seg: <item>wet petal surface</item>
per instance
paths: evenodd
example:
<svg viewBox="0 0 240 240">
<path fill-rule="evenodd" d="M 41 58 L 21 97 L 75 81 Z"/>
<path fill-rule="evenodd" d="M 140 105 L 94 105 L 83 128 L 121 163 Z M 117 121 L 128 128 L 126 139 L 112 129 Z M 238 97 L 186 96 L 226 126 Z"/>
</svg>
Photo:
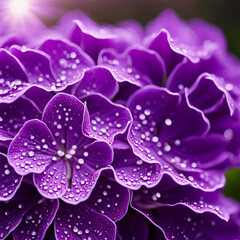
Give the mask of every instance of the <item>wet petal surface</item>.
<svg viewBox="0 0 240 240">
<path fill-rule="evenodd" d="M 61 196 L 66 193 L 67 187 L 67 166 L 65 161 L 64 160 L 60 160 L 56 161 L 52 161 L 41 174 L 34 174 L 33 179 L 34 179 L 34 183 L 41 195 L 48 198 L 57 198 Z"/>
<path fill-rule="evenodd" d="M 88 145 L 85 145 L 83 149 L 76 149 L 76 158 L 74 158 L 71 166 L 71 170 L 69 170 L 68 171 L 68 175 L 70 171 L 71 171 L 71 176 L 69 176 L 70 180 L 66 193 L 62 196 L 62 200 L 68 203 L 73 204 L 77 204 L 87 199 L 90 195 L 95 186 L 96 183 L 102 169 L 108 166 L 112 161 L 113 156 L 112 151 L 109 145 L 105 142 L 96 141 Z"/>
<path fill-rule="evenodd" d="M 51 200 L 43 198 L 36 202 L 33 208 L 25 214 L 20 224 L 14 232 L 13 235 L 15 239 L 24 240 L 39 240 L 43 239 L 46 232 L 48 228 L 52 222 L 54 218 L 58 208 L 58 200 Z"/>
<path fill-rule="evenodd" d="M 126 150 L 118 149 L 114 149 L 114 160 L 112 165 L 115 173 L 115 177 L 117 182 L 126 187 L 134 190 L 138 189 L 144 185 L 148 187 L 152 187 L 160 181 L 161 177 L 161 169 L 160 165 L 156 163 L 151 164 L 143 161 L 133 153 L 131 149 L 124 149 Z"/>
<path fill-rule="evenodd" d="M 84 123 L 83 132 L 87 134 L 91 137 L 93 137 L 97 139 L 106 141 L 111 144 L 113 142 L 114 138 L 117 134 L 124 133 L 126 130 L 131 120 L 131 116 L 127 108 L 117 104 L 112 103 L 107 99 L 100 95 L 94 94 L 87 96 L 81 100 L 86 102 L 88 112 L 85 112 L 86 117 Z"/>
<path fill-rule="evenodd" d="M 55 40 L 51 39 L 44 42 L 38 49 L 42 51 L 49 55 L 52 66 L 56 79 L 55 89 L 52 86 L 52 90 L 58 90 L 64 89 L 67 85 L 72 84 L 82 78 L 83 72 L 94 64 L 91 58 L 86 54 L 77 46 L 65 40 Z"/>
<path fill-rule="evenodd" d="M 9 163 L 13 166 L 15 170 L 18 174 L 25 175 L 29 173 L 41 173 L 49 164 L 52 160 L 52 158 L 56 153 L 57 151 L 54 143 L 55 141 L 50 131 L 46 125 L 42 122 L 38 120 L 31 120 L 26 122 L 23 127 L 20 131 L 15 137 L 11 144 L 9 149 L 8 156 Z"/>
<path fill-rule="evenodd" d="M 18 175 L 14 170 L 9 164 L 7 160 L 7 156 L 3 155 L 5 154 L 0 153 L 0 201 L 6 201 L 12 198 L 16 192 L 18 188 L 19 188 L 22 181 L 22 176 Z"/>
<path fill-rule="evenodd" d="M 25 71 L 23 67 L 17 59 L 9 52 L 1 48 L 0 53 L 0 84 L 1 88 L 0 93 L 0 102 L 3 102 L 10 103 L 17 99 L 19 97 L 30 87 L 30 83 L 28 81 Z"/>
<path fill-rule="evenodd" d="M 31 101 L 25 98 L 21 97 L 14 102 L 10 105 L 5 103 L 0 103 L 0 139 L 3 140 L 11 140 L 19 131 L 23 125 L 27 120 L 34 119 L 41 119 L 41 114 Z"/>
<path fill-rule="evenodd" d="M 92 209 L 87 206 L 89 205 L 82 203 L 76 206 L 63 203 L 61 203 L 58 212 L 56 216 L 55 225 L 55 234 L 57 240 L 66 239 L 74 239 L 79 240 L 91 238 L 92 239 L 103 239 L 114 240 L 116 233 L 116 227 L 114 223 L 110 219 L 103 215 L 98 213 Z"/>
<path fill-rule="evenodd" d="M 129 190 L 121 186 L 117 183 L 109 178 L 112 175 L 106 176 L 104 176 L 104 172 L 101 177 L 99 179 L 90 197 L 87 202 L 89 207 L 113 220 L 115 222 L 123 218 L 123 217 L 126 213 L 128 209 L 130 195 L 129 197 Z"/>
<path fill-rule="evenodd" d="M 140 47 L 133 48 L 127 49 L 124 53 L 120 55 L 113 51 L 112 49 L 108 50 L 103 50 L 100 54 L 98 61 L 98 64 L 105 66 L 110 69 L 112 73 L 115 77 L 118 82 L 122 82 L 126 81 L 132 84 L 139 86 L 144 86 L 150 84 L 161 85 L 163 78 L 165 74 L 165 66 L 163 61 L 160 56 L 153 51 Z"/>
<path fill-rule="evenodd" d="M 110 99 L 114 97 L 116 94 L 118 90 L 118 86 L 117 82 L 111 73 L 107 68 L 99 67 L 95 67 L 88 70 L 86 71 L 81 81 L 78 85 L 75 91 L 75 96 L 80 99 L 86 96 L 91 93 L 100 93 Z"/>
</svg>

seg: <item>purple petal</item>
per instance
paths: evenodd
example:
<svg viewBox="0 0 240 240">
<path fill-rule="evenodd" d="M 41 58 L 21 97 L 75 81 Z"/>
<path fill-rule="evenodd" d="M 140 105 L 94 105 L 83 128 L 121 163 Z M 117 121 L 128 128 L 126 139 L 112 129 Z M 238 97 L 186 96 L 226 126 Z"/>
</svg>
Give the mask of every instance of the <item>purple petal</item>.
<svg viewBox="0 0 240 240">
<path fill-rule="evenodd" d="M 196 188 L 200 189 L 204 191 L 208 191 L 210 192 L 220 188 L 223 188 L 225 184 L 225 178 L 223 172 L 219 170 L 199 170 L 195 171 L 193 166 L 190 172 L 189 168 L 187 171 L 186 171 L 175 169 L 173 166 L 169 164 L 165 164 L 162 170 L 163 175 L 165 173 L 171 176 L 178 184 L 182 185 L 186 185 L 188 184 Z M 183 169 L 186 166 L 182 166 Z"/>
<path fill-rule="evenodd" d="M 21 223 L 13 233 L 14 239 L 34 239 L 39 240 L 43 239 L 46 232 L 53 220 L 57 211 L 59 205 L 58 200 L 50 200 L 42 198 L 36 204 L 23 218 Z"/>
<path fill-rule="evenodd" d="M 105 216 L 98 213 L 92 209 L 87 206 L 89 205 L 82 203 L 76 206 L 68 204 L 62 203 L 61 204 L 57 213 L 55 223 L 55 235 L 57 240 L 72 239 L 79 240 L 91 238 L 92 239 L 103 239 L 114 240 L 116 233 L 116 227 L 114 223 L 110 219 Z"/>
<path fill-rule="evenodd" d="M 133 193 L 133 205 L 139 208 L 144 210 L 153 209 L 160 207 L 164 205 L 168 206 L 181 205 L 187 206 L 189 208 L 198 213 L 210 212 L 215 214 L 226 221 L 230 220 L 229 219 L 231 214 L 237 210 L 237 205 L 223 196 L 220 190 L 213 192 L 204 192 L 191 186 L 184 186 L 178 185 L 169 175 L 164 175 L 162 179 L 159 184 L 152 188 L 143 188 Z"/>
<path fill-rule="evenodd" d="M 40 111 L 42 113 L 46 105 L 50 100 L 53 96 L 53 93 L 42 89 L 42 88 L 35 86 L 34 86 L 30 88 L 25 92 L 24 97 L 33 102 L 37 107 Z M 41 101 L 38 100 L 41 99 Z"/>
<path fill-rule="evenodd" d="M 112 73 L 115 77 L 117 81 L 122 82 L 126 81 L 138 86 L 142 86 L 150 84 L 161 85 L 161 83 L 165 74 L 165 66 L 163 61 L 159 55 L 153 51 L 146 49 L 142 47 L 133 47 L 128 49 L 120 55 L 115 52 L 111 49 L 101 51 L 98 61 L 98 64 L 105 66 L 110 69 Z"/>
<path fill-rule="evenodd" d="M 33 84 L 40 86 L 47 90 L 54 90 L 57 88 L 58 84 L 56 81 L 56 77 L 53 72 L 49 56 L 43 52 L 36 50 L 28 49 L 15 46 L 10 49 L 10 50 L 13 55 L 15 55 L 24 66 L 26 70 L 28 78 L 30 83 Z"/>
<path fill-rule="evenodd" d="M 208 122 L 201 112 L 189 106 L 185 100 L 179 101 L 179 95 L 171 93 L 163 89 L 155 87 L 146 87 L 133 94 L 129 101 L 128 105 L 133 115 L 133 124 L 130 129 L 128 140 L 133 149 L 134 153 L 143 160 L 151 163 L 154 162 L 159 162 L 163 168 L 162 171 L 173 176 L 176 181 L 181 184 L 190 184 L 198 188 L 204 189 L 208 191 L 211 189 L 215 189 L 224 184 L 224 179 L 221 172 L 216 172 L 214 176 L 208 176 L 209 173 L 203 174 L 194 161 L 196 160 L 194 154 L 189 154 L 186 159 L 180 157 L 182 156 L 186 157 L 183 148 L 178 147 L 179 151 L 177 156 L 175 151 L 176 147 L 181 145 L 181 141 L 189 137 L 198 137 L 201 141 L 201 137 L 205 136 L 209 129 L 209 124 Z M 212 155 L 215 161 L 216 153 Z M 221 161 L 225 161 L 225 155 Z"/>
<path fill-rule="evenodd" d="M 198 36 L 193 30 L 190 26 L 176 16 L 174 12 L 170 10 L 166 10 L 156 19 L 151 22 L 147 27 L 147 34 L 152 34 L 144 40 L 150 45 L 149 48 L 154 50 L 158 52 L 163 58 L 166 64 L 168 74 L 185 56 L 193 62 L 197 62 L 201 59 L 206 59 L 217 49 L 218 45 L 216 42 L 209 41 L 210 38 L 202 39 L 203 36 Z"/>
<path fill-rule="evenodd" d="M 0 184 L 1 182 L 0 189 L 0 201 L 6 201 L 12 198 L 16 192 L 18 188 L 19 188 L 22 181 L 22 176 L 19 175 L 15 173 L 14 169 L 8 164 L 7 158 L 4 154 L 0 153 Z"/>
<path fill-rule="evenodd" d="M 146 87 L 134 93 L 129 100 L 128 105 L 133 116 L 133 124 L 131 127 L 128 139 L 134 150 L 137 155 L 148 162 L 152 162 L 155 160 L 159 161 L 161 155 L 170 154 L 171 152 L 171 144 L 178 144 L 176 142 L 188 136 L 197 135 L 204 135 L 208 131 L 209 123 L 203 117 L 202 113 L 192 108 L 183 100 L 179 103 L 179 95 L 168 92 L 167 90 L 155 87 Z"/>
<path fill-rule="evenodd" d="M 217 108 L 225 101 L 227 106 L 228 106 L 231 116 L 232 115 L 235 109 L 235 104 L 231 96 L 227 90 L 225 89 L 229 86 L 228 85 L 224 85 L 224 80 L 216 77 L 216 76 L 208 74 L 203 74 L 198 77 L 198 78 L 192 87 L 186 91 L 187 97 L 190 103 L 195 107 L 201 110 L 206 114 L 216 111 Z"/>
<path fill-rule="evenodd" d="M 119 88 L 117 83 L 115 79 L 111 73 L 107 68 L 99 67 L 94 67 L 84 73 L 84 75 L 81 81 L 78 85 L 75 91 L 75 96 L 80 99 L 91 93 L 100 93 L 110 99 L 114 97 L 118 91 Z"/>
<path fill-rule="evenodd" d="M 6 35 L 8 36 L 4 36 L 2 37 L 1 35 L 0 42 L 0 47 L 5 49 L 9 49 L 11 46 L 16 45 L 22 46 L 22 45 L 26 44 L 25 41 L 22 41 L 24 40 L 19 38 L 19 37 L 12 35 Z"/>
<path fill-rule="evenodd" d="M 22 128 L 13 140 L 9 148 L 8 157 L 9 163 L 13 166 L 15 170 L 18 174 L 25 175 L 29 173 L 41 173 L 49 164 L 52 160 L 53 154 L 54 156 L 57 150 L 53 144 L 54 139 L 50 131 L 46 125 L 42 122 L 38 120 L 31 120 L 26 122 Z"/>
<path fill-rule="evenodd" d="M 0 103 L 0 140 L 11 140 L 18 133 L 20 129 L 27 120 L 33 119 L 35 118 L 40 119 L 41 115 L 34 105 L 31 101 L 25 98 L 21 97 L 14 102 L 10 105 L 5 103 Z"/>
<path fill-rule="evenodd" d="M 156 185 L 160 181 L 161 177 L 161 168 L 159 164 L 155 163 L 151 164 L 144 162 L 132 152 L 132 149 L 124 149 L 126 150 L 118 149 L 114 149 L 114 160 L 112 166 L 114 170 L 116 181 L 122 185 L 128 188 L 135 190 L 139 188 L 144 185 L 148 187 L 152 187 Z"/>
<path fill-rule="evenodd" d="M 70 95 L 59 93 L 50 100 L 45 109 L 43 115 L 43 120 L 47 125 L 54 136 L 59 146 L 64 146 L 66 150 L 70 150 L 74 144 L 78 146 L 81 142 L 86 140 L 86 137 L 82 133 L 82 129 L 81 131 L 82 126 L 84 107 L 83 103 L 79 101 L 76 97 Z"/>
<path fill-rule="evenodd" d="M 100 95 L 96 94 L 92 94 L 81 100 L 86 102 L 88 111 L 89 111 L 89 117 L 87 112 L 85 112 L 84 124 L 83 128 L 83 132 L 89 136 L 97 139 L 106 141 L 111 144 L 113 140 L 116 135 L 125 132 L 131 120 L 131 116 L 127 108 L 117 104 L 112 103 L 111 101 L 104 97 Z"/>
<path fill-rule="evenodd" d="M 217 27 L 208 23 L 201 19 L 195 19 L 190 21 L 189 25 L 191 28 L 197 35 L 199 39 L 203 44 L 206 40 L 217 43 L 219 45 L 219 49 L 223 50 L 223 51 L 227 50 L 227 42 L 223 32 Z"/>
<path fill-rule="evenodd" d="M 194 136 L 186 138 L 179 143 L 181 144 L 172 146 L 171 153 L 172 151 L 173 156 L 177 156 L 182 159 L 175 162 L 175 167 L 181 168 L 181 164 L 185 164 L 185 169 L 195 167 L 193 168 L 198 168 L 203 169 L 215 167 L 223 162 L 228 159 L 227 154 L 223 151 L 226 151 L 227 145 L 227 141 L 222 135 L 218 134 L 210 134 L 206 136 Z M 178 160 L 177 158 L 174 159 Z"/>
<path fill-rule="evenodd" d="M 0 215 L 0 223 L 1 221 L 0 230 L 0 239 L 5 239 L 20 223 L 23 217 L 28 210 L 31 209 L 32 205 L 31 201 L 29 204 L 29 202 L 25 204 L 20 203 L 17 201 L 11 201 L 9 202 L 0 202 L 0 210 L 1 208 Z"/>
<path fill-rule="evenodd" d="M 76 20 L 74 21 L 75 25 L 71 35 L 71 41 L 81 47 L 84 51 L 85 52 L 91 56 L 96 63 L 98 56 L 98 55 L 101 50 L 105 48 L 115 48 L 119 51 L 123 51 L 126 46 L 126 44 L 123 39 L 118 36 L 111 31 L 109 27 L 99 26 L 91 20 L 86 16 L 85 16 L 80 20 Z"/>
<path fill-rule="evenodd" d="M 164 60 L 166 68 L 167 74 L 168 76 L 172 70 L 173 70 L 175 66 L 183 60 L 184 56 L 181 51 L 177 51 L 176 52 L 175 47 L 171 42 L 169 34 L 166 30 L 165 31 L 164 29 L 160 31 L 160 33 L 150 40 L 149 47 L 149 49 L 156 51 L 162 58 Z"/>
<path fill-rule="evenodd" d="M 196 35 L 186 22 L 179 18 L 176 13 L 172 10 L 170 9 L 166 9 L 168 10 L 163 11 L 157 18 L 149 22 L 149 23 L 146 28 L 146 31 L 148 35 L 153 34 L 151 33 L 156 33 L 160 32 L 161 29 L 165 29 L 168 31 L 172 38 L 176 39 L 179 43 L 184 43 L 188 45 L 195 45 L 198 41 L 198 39 Z"/>
<path fill-rule="evenodd" d="M 100 142 L 96 141 L 79 149 L 78 149 L 76 153 L 76 157 L 72 163 L 72 169 L 71 184 L 69 184 L 68 188 L 65 194 L 61 197 L 63 201 L 72 204 L 77 204 L 89 198 L 90 195 L 100 175 L 102 169 L 108 166 L 112 161 L 113 156 L 112 151 L 109 145 L 105 142 Z"/>
<path fill-rule="evenodd" d="M 7 51 L 1 48 L 0 53 L 0 88 L 1 86 L 0 95 L 0 102 L 3 102 L 10 103 L 14 101 L 24 93 L 30 86 L 25 71 L 23 67 L 17 59 L 11 54 Z"/>
<path fill-rule="evenodd" d="M 153 211 L 149 211 L 138 210 L 142 213 L 151 221 L 164 232 L 165 237 L 168 239 L 176 239 L 180 240 L 191 239 L 216 239 L 220 240 L 231 239 L 238 239 L 240 234 L 239 228 L 238 224 L 236 220 L 232 219 L 228 222 L 226 222 L 215 215 L 211 213 L 203 213 L 199 214 L 194 212 L 188 208 L 180 205 L 175 206 L 167 207 L 166 206 L 157 208 Z M 239 222 L 239 216 L 238 219 Z"/>
<path fill-rule="evenodd" d="M 90 67 L 94 65 L 92 59 L 87 55 L 78 47 L 71 43 L 65 40 L 47 40 L 38 48 L 50 56 L 50 57 L 53 70 L 57 78 L 56 81 L 57 81 L 56 86 L 56 90 L 60 90 L 64 88 L 68 85 L 76 82 L 81 79 L 85 70 Z"/>
<path fill-rule="evenodd" d="M 25 214 L 34 206 L 35 202 L 35 201 L 39 196 L 36 190 L 30 185 L 23 183 L 22 182 L 21 186 L 13 198 L 9 201 L 0 202 L 0 223 L 1 221 L 0 230 L 0 239 L 5 239 L 9 233 L 13 231 L 20 223 Z"/>
<path fill-rule="evenodd" d="M 38 190 L 41 195 L 48 198 L 52 198 L 51 199 L 60 197 L 65 194 L 65 193 L 67 189 L 67 165 L 65 161 L 66 160 L 60 160 L 56 161 L 52 161 L 45 169 L 42 173 L 38 174 L 34 174 L 33 177 L 34 183 Z"/>
<path fill-rule="evenodd" d="M 115 222 L 121 219 L 126 213 L 128 209 L 129 202 L 129 198 L 130 198 L 128 189 L 121 186 L 114 181 L 105 176 L 101 176 L 98 181 L 90 197 L 87 202 L 88 206 L 98 212 L 108 217 Z"/>
</svg>

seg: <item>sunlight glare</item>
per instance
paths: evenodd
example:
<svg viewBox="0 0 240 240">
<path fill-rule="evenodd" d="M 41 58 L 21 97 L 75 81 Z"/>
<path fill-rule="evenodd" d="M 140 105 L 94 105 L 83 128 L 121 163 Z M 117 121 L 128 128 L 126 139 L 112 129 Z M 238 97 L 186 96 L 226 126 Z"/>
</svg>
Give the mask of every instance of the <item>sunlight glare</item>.
<svg viewBox="0 0 240 240">
<path fill-rule="evenodd" d="M 10 0 L 9 3 L 8 7 L 9 11 L 12 16 L 17 18 L 26 16 L 30 11 L 30 4 L 29 0 Z"/>
</svg>

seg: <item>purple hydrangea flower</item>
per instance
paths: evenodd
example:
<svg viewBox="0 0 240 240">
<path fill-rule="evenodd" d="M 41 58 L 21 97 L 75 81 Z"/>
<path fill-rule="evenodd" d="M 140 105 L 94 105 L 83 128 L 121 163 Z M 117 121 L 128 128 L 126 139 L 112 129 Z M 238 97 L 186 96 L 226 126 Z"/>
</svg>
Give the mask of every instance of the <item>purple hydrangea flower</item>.
<svg viewBox="0 0 240 240">
<path fill-rule="evenodd" d="M 240 239 L 240 212 L 239 203 L 224 197 L 221 191 L 225 184 L 225 171 L 234 166 L 239 166 L 240 156 L 240 116 L 239 61 L 228 54 L 225 39 L 221 31 L 201 20 L 194 20 L 187 23 L 178 18 L 174 12 L 167 10 L 146 26 L 145 30 L 135 21 L 127 21 L 114 25 L 99 25 L 81 12 L 73 12 L 63 17 L 56 26 L 46 32 L 42 32 L 38 42 L 35 35 L 29 39 L 22 36 L 5 36 L 0 38 L 0 197 L 0 240 L 12 235 L 14 239 L 62 239 L 104 239 L 108 240 L 145 239 Z"/>
</svg>

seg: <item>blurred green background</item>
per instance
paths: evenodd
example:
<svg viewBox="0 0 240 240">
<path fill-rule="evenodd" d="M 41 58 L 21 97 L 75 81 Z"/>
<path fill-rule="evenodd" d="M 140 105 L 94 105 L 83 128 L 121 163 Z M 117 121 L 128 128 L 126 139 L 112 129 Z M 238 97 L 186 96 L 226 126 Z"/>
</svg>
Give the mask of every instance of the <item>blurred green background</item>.
<svg viewBox="0 0 240 240">
<path fill-rule="evenodd" d="M 98 22 L 115 23 L 119 21 L 130 19 L 134 19 L 140 22 L 144 25 L 149 21 L 157 16 L 159 13 L 168 8 L 174 9 L 179 16 L 186 20 L 194 18 L 202 18 L 208 21 L 209 23 L 217 25 L 225 33 L 228 43 L 228 50 L 240 58 L 240 0 L 53 0 L 55 4 L 62 8 L 62 15 L 67 11 L 75 9 L 79 9 L 83 11 L 93 19 Z M 232 169 L 226 174 L 227 182 L 226 186 L 224 190 L 224 194 L 240 201 L 240 169 Z M 52 19 L 48 19 L 47 24 L 51 25 L 55 24 L 57 20 L 60 16 L 56 17 L 53 16 Z"/>
</svg>

